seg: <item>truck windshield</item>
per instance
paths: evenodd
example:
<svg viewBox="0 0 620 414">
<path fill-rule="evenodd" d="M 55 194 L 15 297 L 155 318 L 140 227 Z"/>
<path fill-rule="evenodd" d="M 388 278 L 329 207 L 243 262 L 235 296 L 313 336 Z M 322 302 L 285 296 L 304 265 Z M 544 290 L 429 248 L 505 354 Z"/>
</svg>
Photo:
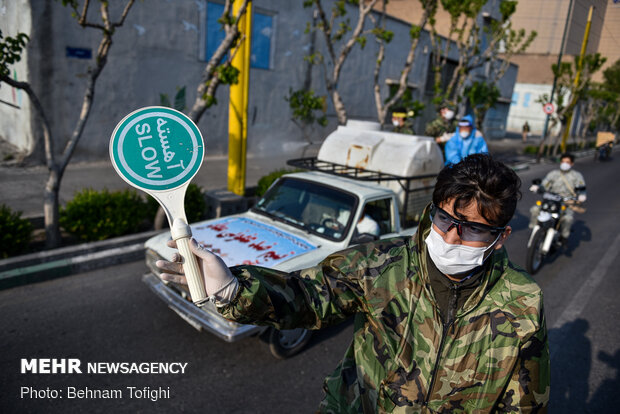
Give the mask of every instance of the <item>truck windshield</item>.
<svg viewBox="0 0 620 414">
<path fill-rule="evenodd" d="M 290 178 L 281 178 L 257 203 L 253 211 L 269 216 L 330 240 L 341 241 L 347 234 L 358 202 L 356 196 L 339 189 L 314 182 Z"/>
</svg>

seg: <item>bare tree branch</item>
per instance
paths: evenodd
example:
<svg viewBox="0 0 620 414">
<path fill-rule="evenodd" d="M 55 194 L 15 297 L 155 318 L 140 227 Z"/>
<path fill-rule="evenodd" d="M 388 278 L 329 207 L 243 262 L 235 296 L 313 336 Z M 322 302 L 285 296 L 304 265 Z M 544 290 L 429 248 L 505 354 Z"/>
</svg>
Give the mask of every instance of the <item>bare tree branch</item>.
<svg viewBox="0 0 620 414">
<path fill-rule="evenodd" d="M 238 24 L 241 18 L 246 12 L 247 7 L 249 0 L 244 0 L 239 9 L 237 15 L 232 17 L 232 24 L 229 17 L 231 11 L 232 3 L 230 0 L 226 0 L 221 17 L 224 21 L 224 26 L 225 36 L 220 44 L 209 60 L 204 69 L 197 89 L 195 101 L 190 111 L 189 116 L 196 124 L 207 108 L 208 104 L 207 98 L 213 99 L 221 80 L 216 71 L 222 59 L 239 39 L 239 43 L 244 40 L 239 38 L 239 29 Z M 231 66 L 232 55 L 224 65 Z M 232 54 L 236 53 L 237 48 Z"/>
<path fill-rule="evenodd" d="M 31 87 L 29 83 L 17 81 L 8 76 L 0 76 L 0 82 L 4 82 L 13 87 L 22 90 L 24 90 L 29 97 L 37 114 L 41 117 L 41 121 L 43 132 L 46 161 L 48 168 L 52 168 L 55 164 L 54 159 L 54 148 L 52 138 L 51 129 L 43 108 L 37 96 Z"/>
</svg>

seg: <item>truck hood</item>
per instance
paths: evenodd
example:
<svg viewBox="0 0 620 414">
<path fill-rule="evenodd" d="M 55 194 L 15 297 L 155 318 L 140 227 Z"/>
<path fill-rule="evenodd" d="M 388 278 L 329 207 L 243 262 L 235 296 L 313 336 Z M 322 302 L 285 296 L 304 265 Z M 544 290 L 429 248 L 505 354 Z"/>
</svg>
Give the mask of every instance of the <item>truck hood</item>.
<svg viewBox="0 0 620 414">
<path fill-rule="evenodd" d="M 317 246 L 302 239 L 289 232 L 251 218 L 240 216 L 234 216 L 198 223 L 191 225 L 193 237 L 207 248 L 220 256 L 229 267 L 243 264 L 273 267 L 292 258 L 315 250 Z M 169 260 L 175 250 L 165 247 L 165 241 L 170 237 L 168 232 L 148 240 L 145 245 Z"/>
</svg>

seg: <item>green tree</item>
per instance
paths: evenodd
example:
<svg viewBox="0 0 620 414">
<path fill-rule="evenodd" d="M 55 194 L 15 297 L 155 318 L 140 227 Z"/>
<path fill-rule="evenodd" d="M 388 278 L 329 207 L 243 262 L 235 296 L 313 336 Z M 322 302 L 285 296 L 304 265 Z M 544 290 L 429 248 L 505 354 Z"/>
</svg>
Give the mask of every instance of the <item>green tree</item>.
<svg viewBox="0 0 620 414">
<path fill-rule="evenodd" d="M 238 49 L 237 47 L 244 39 L 241 35 L 239 27 L 239 23 L 241 19 L 246 13 L 248 4 L 250 0 L 235 0 L 242 2 L 236 14 L 233 14 L 232 7 L 234 0 L 225 0 L 223 12 L 218 20 L 225 34 L 223 39 L 207 63 L 204 69 L 196 91 L 196 98 L 192 106 L 188 115 L 197 124 L 207 108 L 218 103 L 215 97 L 218 87 L 222 84 L 234 84 L 238 83 L 239 69 L 232 66 L 232 60 Z"/>
<path fill-rule="evenodd" d="M 457 103 L 459 116 L 464 114 L 467 102 L 462 98 L 466 96 L 465 90 L 471 83 L 472 72 L 488 63 L 487 83 L 495 85 L 504 74 L 510 64 L 510 58 L 514 55 L 525 51 L 537 35 L 535 31 L 527 32 L 523 29 L 516 30 L 512 26 L 511 17 L 516 11 L 517 1 L 500 1 L 498 19 L 483 16 L 481 12 L 487 0 L 440 0 L 441 9 L 448 13 L 451 19 L 447 37 L 438 36 L 434 14 L 430 19 L 432 51 L 432 66 L 434 74 L 434 104 L 450 101 Z M 446 72 L 449 55 L 452 47 L 456 47 L 458 54 L 458 60 L 452 72 Z M 479 106 L 479 112 L 486 114 Z"/>
<path fill-rule="evenodd" d="M 415 54 L 418 47 L 420 36 L 430 18 L 434 15 L 437 7 L 437 0 L 419 0 L 422 6 L 423 12 L 418 24 L 412 24 L 409 31 L 410 45 L 397 84 L 389 85 L 388 97 L 384 98 L 385 94 L 382 90 L 380 79 L 382 65 L 385 58 L 385 46 L 393 39 L 394 33 L 385 28 L 387 0 L 381 2 L 381 11 L 379 19 L 375 19 L 375 28 L 371 31 L 379 47 L 373 75 L 373 88 L 378 121 L 381 125 L 385 124 L 387 115 L 394 106 L 403 106 L 407 113 L 413 112 L 414 116 L 419 116 L 424 106 L 418 101 L 414 101 L 411 97 L 411 92 L 408 86 L 408 77 L 414 64 Z"/>
<path fill-rule="evenodd" d="M 500 91 L 495 84 L 484 82 L 475 81 L 465 89 L 465 95 L 474 111 L 476 128 L 482 130 L 483 122 L 487 112 L 490 108 L 494 107 L 500 95 Z"/>
<path fill-rule="evenodd" d="M 558 136 L 554 137 L 552 155 L 557 155 L 563 134 L 565 129 L 569 127 L 567 124 L 569 114 L 573 112 L 578 103 L 587 98 L 589 89 L 591 90 L 592 83 L 591 79 L 593 74 L 600 70 L 607 58 L 600 56 L 600 53 L 585 55 L 581 63 L 579 56 L 575 56 L 573 62 L 561 62 L 559 66 L 554 63 L 551 68 L 557 79 L 557 93 L 554 97 L 555 112 L 551 115 L 552 128 L 559 123 L 561 126 Z M 549 97 L 546 93 L 537 98 L 537 102 L 543 103 L 548 102 Z M 541 140 L 540 146 L 538 152 L 539 158 L 542 154 L 547 140 Z M 582 71 L 576 84 L 575 81 L 578 72 Z"/>
<path fill-rule="evenodd" d="M 600 89 L 606 93 L 603 99 L 606 103 L 602 111 L 599 111 L 598 124 L 606 125 L 606 130 L 620 130 L 620 59 L 603 71 L 604 80 Z"/>
<path fill-rule="evenodd" d="M 118 20 L 113 21 L 110 16 L 108 1 L 99 1 L 99 20 L 92 20 L 87 17 L 91 4 L 90 0 L 85 0 L 82 4 L 77 0 L 60 0 L 63 6 L 67 7 L 72 11 L 72 15 L 81 27 L 97 30 L 101 33 L 101 38 L 94 60 L 94 64 L 88 68 L 86 78 L 86 86 L 78 119 L 71 133 L 64 137 L 65 146 L 60 154 L 55 151 L 54 145 L 56 141 L 53 137 L 45 110 L 29 82 L 25 81 L 17 81 L 9 76 L 10 71 L 9 67 L 19 60 L 28 39 L 27 35 L 20 33 L 13 37 L 0 38 L 0 81 L 19 89 L 24 90 L 29 97 L 43 132 L 44 149 L 47 167 L 49 172 L 44 191 L 44 215 L 47 247 L 57 247 L 61 241 L 59 222 L 59 192 L 64 172 L 81 138 L 93 104 L 96 83 L 99 76 L 107 64 L 109 51 L 112 45 L 112 39 L 117 29 L 123 25 L 127 16 L 135 1 L 130 0 L 126 2 Z"/>
<path fill-rule="evenodd" d="M 354 47 L 358 44 L 362 49 L 366 44 L 366 35 L 370 34 L 371 30 L 364 30 L 366 19 L 379 0 L 360 1 L 356 0 L 341 0 L 335 1 L 329 15 L 325 11 L 322 0 L 304 0 L 304 7 L 314 7 L 318 16 L 316 21 L 308 25 L 306 32 L 313 32 L 318 31 L 322 33 L 327 52 L 327 56 L 317 51 L 306 58 L 310 63 L 321 65 L 323 70 L 325 85 L 338 119 L 339 124 L 344 125 L 347 120 L 347 114 L 346 107 L 338 88 L 343 66 Z M 347 9 L 347 5 L 358 6 L 357 19 L 353 27 Z"/>
</svg>

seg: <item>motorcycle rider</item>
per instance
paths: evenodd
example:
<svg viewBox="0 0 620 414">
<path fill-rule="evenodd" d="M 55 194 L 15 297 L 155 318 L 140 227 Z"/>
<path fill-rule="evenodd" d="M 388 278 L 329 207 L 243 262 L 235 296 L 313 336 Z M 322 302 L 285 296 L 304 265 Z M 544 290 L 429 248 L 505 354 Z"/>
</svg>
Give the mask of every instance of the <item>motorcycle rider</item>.
<svg viewBox="0 0 620 414">
<path fill-rule="evenodd" d="M 540 183 L 544 190 L 557 194 L 563 197 L 577 197 L 577 201 L 580 203 L 586 202 L 585 181 L 582 174 L 573 169 L 574 163 L 574 155 L 569 153 L 565 153 L 561 155 L 560 168 L 550 171 Z M 571 228 L 574 221 L 574 210 L 569 206 L 560 220 L 560 241 L 564 246 L 570 234 Z M 531 215 L 530 219 L 529 228 L 533 228 L 536 224 L 538 215 L 540 211 L 540 206 L 534 205 L 530 210 Z M 534 184 L 530 187 L 530 191 L 535 192 L 539 191 L 539 185 Z"/>
</svg>

